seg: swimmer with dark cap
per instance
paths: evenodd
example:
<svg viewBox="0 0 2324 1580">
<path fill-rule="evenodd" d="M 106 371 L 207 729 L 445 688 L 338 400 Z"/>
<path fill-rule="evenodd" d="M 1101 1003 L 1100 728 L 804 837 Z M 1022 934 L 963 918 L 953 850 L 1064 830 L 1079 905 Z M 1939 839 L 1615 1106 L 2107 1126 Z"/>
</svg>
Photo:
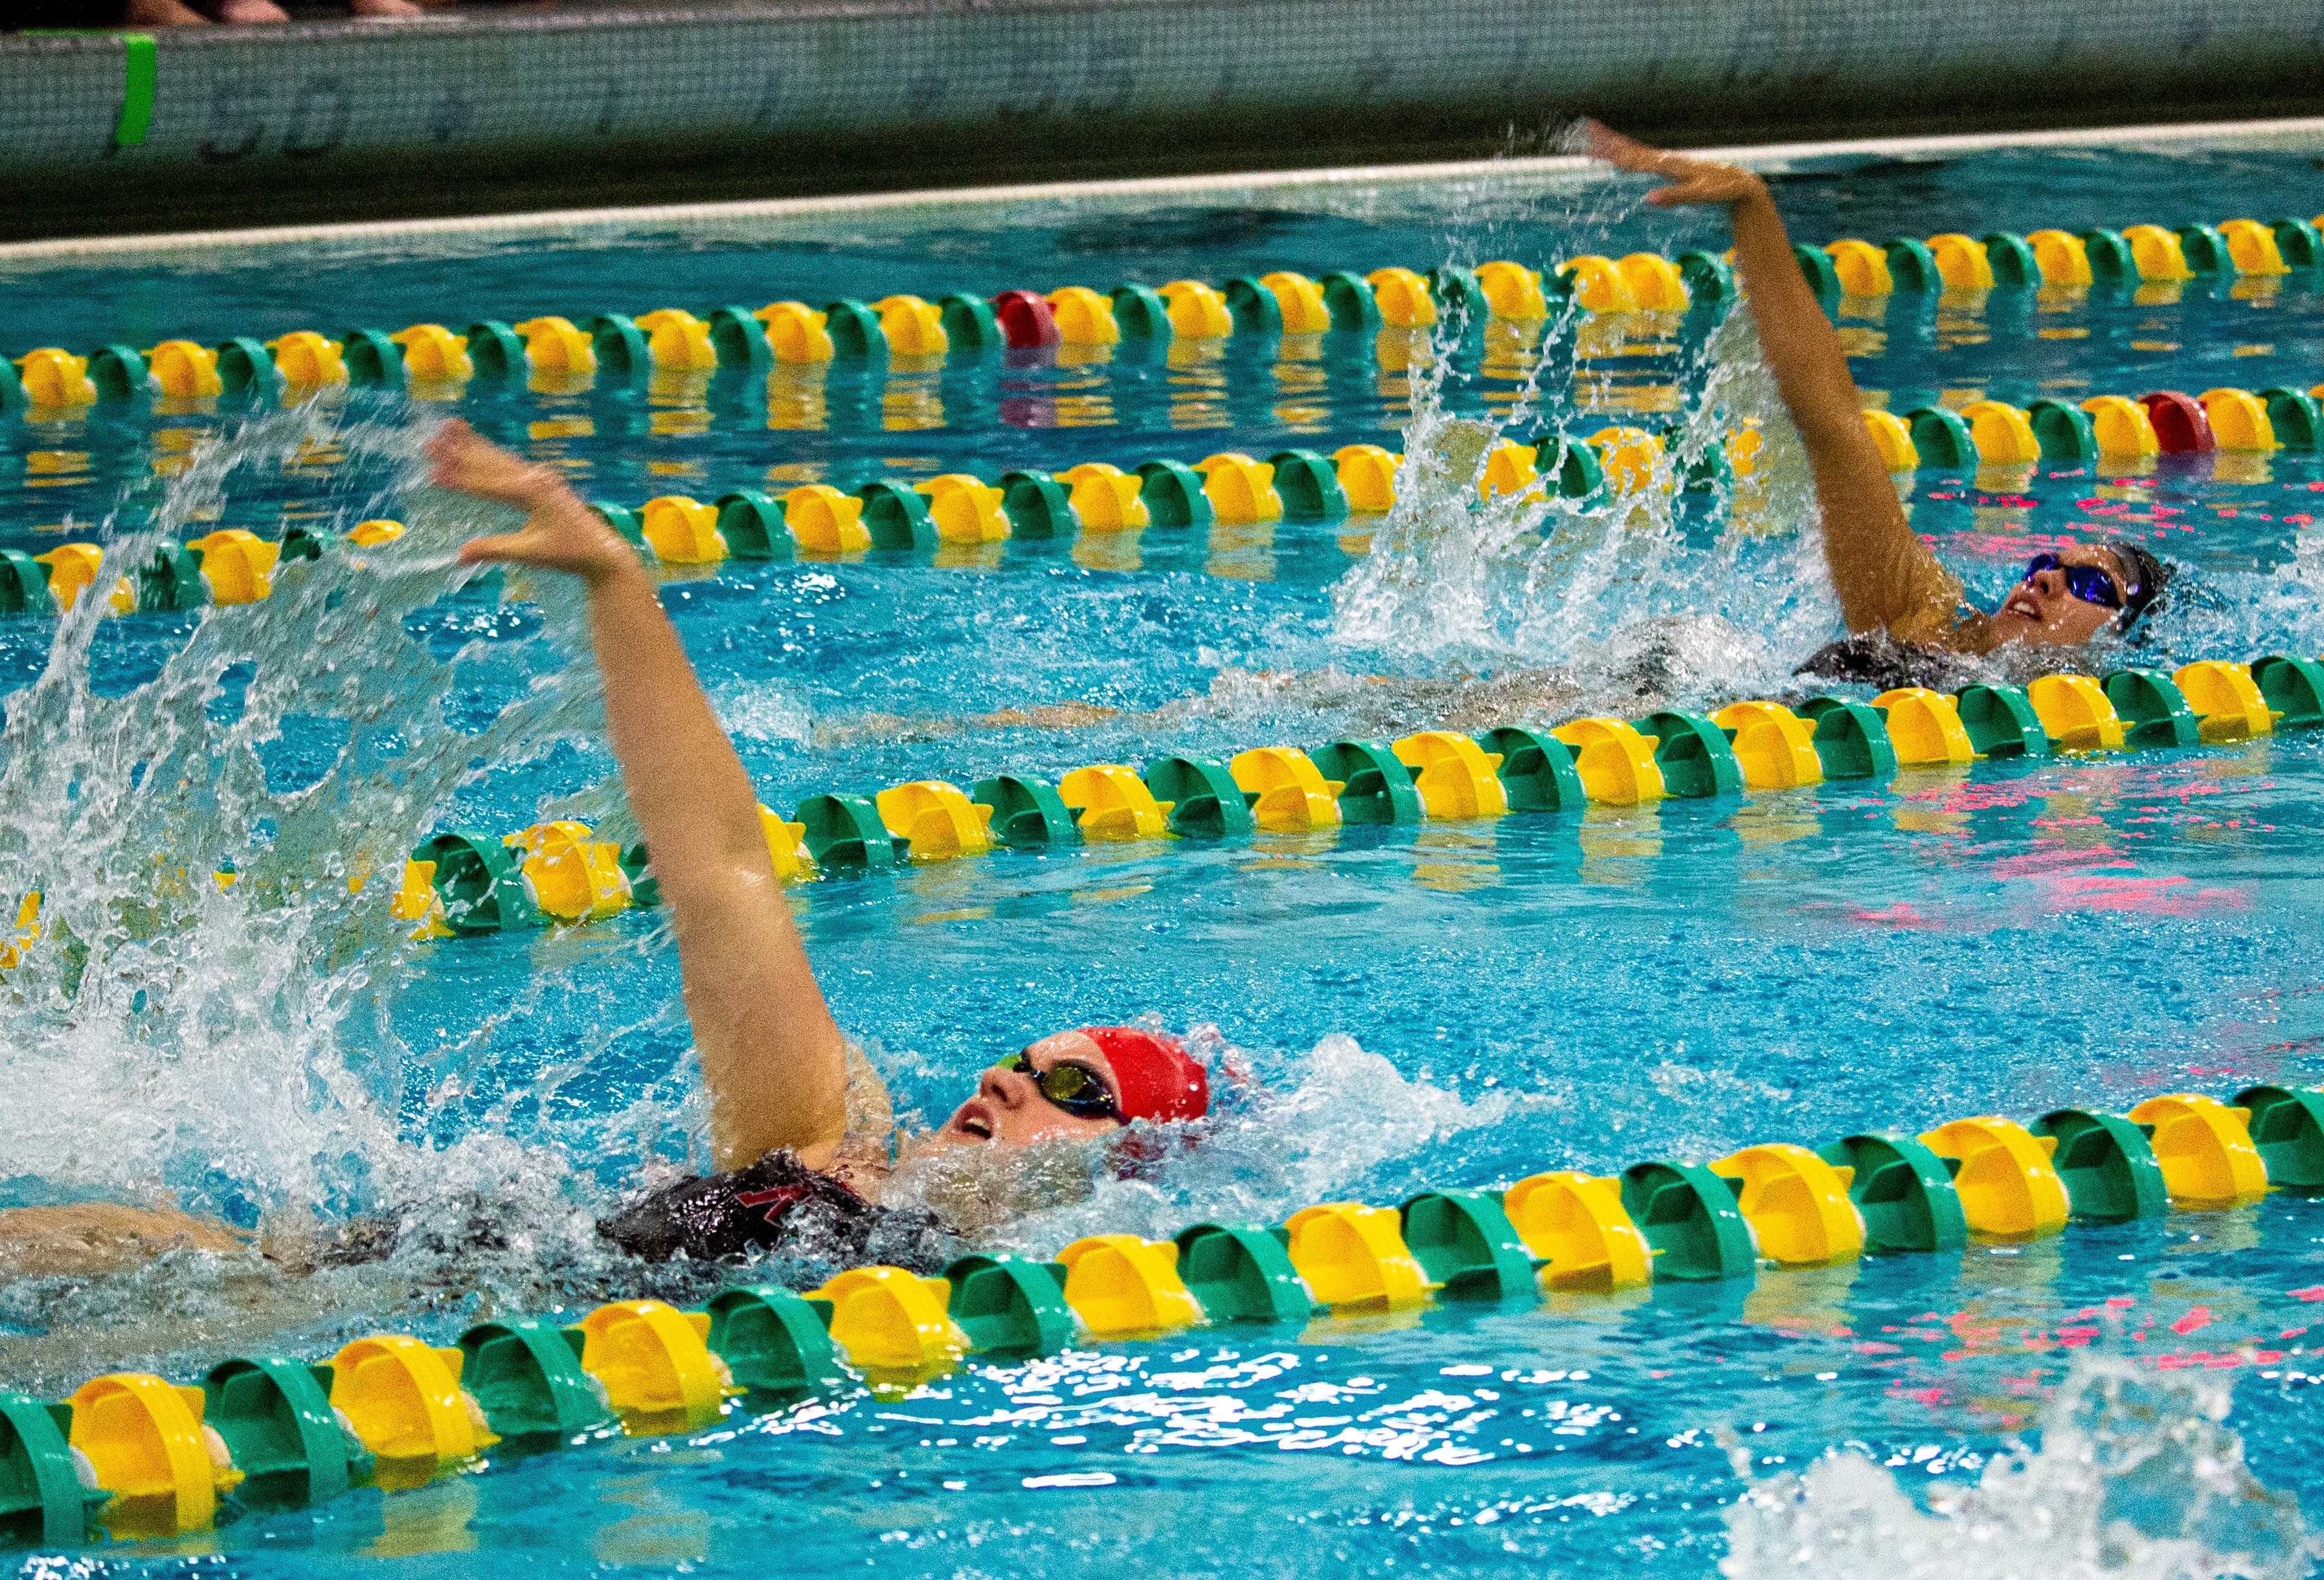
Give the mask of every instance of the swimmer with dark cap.
<svg viewBox="0 0 2324 1580">
<path fill-rule="evenodd" d="M 1944 653 L 1991 655 L 2010 645 L 2076 648 L 2106 633 L 2126 633 L 2160 606 L 2171 568 L 2136 544 L 2070 545 L 2037 555 L 1999 607 L 1989 614 L 1966 604 L 1962 585 L 1912 531 L 1886 465 L 1865 424 L 1861 399 L 1836 331 L 1799 267 L 1778 211 L 1763 179 L 1740 168 L 1655 150 L 1590 122 L 1591 153 L 1622 170 L 1662 180 L 1646 201 L 1659 207 L 1702 205 L 1726 208 L 1733 232 L 1735 263 L 1748 291 L 1766 359 L 1808 454 L 1821 513 L 1825 558 L 1851 641 L 1825 649 L 1803 671 L 1851 679 L 1840 670 L 1886 657 L 1887 663 Z"/>
<path fill-rule="evenodd" d="M 613 748 L 676 937 L 683 994 L 709 1100 L 712 1174 L 663 1186 L 599 1224 L 608 1239 L 647 1259 L 786 1252 L 807 1241 L 816 1261 L 883 1261 L 934 1271 L 947 1250 L 943 1227 L 924 1212 L 883 1209 L 879 1196 L 899 1153 L 885 1084 L 834 1021 L 813 973 L 770 855 L 752 785 L 698 681 L 638 556 L 549 467 L 528 464 L 452 420 L 429 444 L 436 484 L 524 510 L 520 530 L 466 542 L 461 561 L 515 565 L 578 577 L 588 589 L 588 616 Z M 1175 1038 L 1130 1027 L 1093 1026 L 1051 1033 L 982 1073 L 974 1090 L 936 1131 L 904 1141 L 900 1156 L 1111 1136 L 1132 1123 L 1200 1120 L 1210 1104 L 1206 1070 Z M 0 1274 L 97 1270 L 183 1244 L 213 1251 L 228 1230 L 185 1215 L 96 1206 L 0 1210 Z M 379 1254 L 385 1225 L 357 1226 L 345 1238 L 347 1255 Z"/>
</svg>

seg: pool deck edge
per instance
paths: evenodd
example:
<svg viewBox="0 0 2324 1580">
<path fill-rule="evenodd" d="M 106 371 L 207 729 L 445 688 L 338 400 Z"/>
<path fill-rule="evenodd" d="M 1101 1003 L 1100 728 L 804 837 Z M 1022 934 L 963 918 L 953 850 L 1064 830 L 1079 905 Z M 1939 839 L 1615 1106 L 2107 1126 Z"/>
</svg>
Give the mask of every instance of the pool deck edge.
<svg viewBox="0 0 2324 1580">
<path fill-rule="evenodd" d="M 582 208 L 505 214 L 0 243 L 0 266 L 49 263 L 127 266 L 300 246 L 404 243 L 454 236 L 507 242 L 531 238 L 567 241 L 595 232 L 614 236 L 693 226 L 724 230 L 755 222 L 908 216 L 1028 202 L 1104 203 L 1111 200 L 1322 191 L 1357 186 L 1393 189 L 1464 180 L 1509 180 L 1582 185 L 1605 178 L 1604 169 L 1584 156 L 1552 155 L 1420 163 L 935 189 L 855 195 Z M 2193 144 L 2215 148 L 2324 141 L 2324 116 L 2225 122 L 2198 122 L 2034 132 L 1894 137 L 1700 149 L 1694 152 L 1774 172 L 1862 160 L 1927 160 L 2006 150 Z"/>
</svg>

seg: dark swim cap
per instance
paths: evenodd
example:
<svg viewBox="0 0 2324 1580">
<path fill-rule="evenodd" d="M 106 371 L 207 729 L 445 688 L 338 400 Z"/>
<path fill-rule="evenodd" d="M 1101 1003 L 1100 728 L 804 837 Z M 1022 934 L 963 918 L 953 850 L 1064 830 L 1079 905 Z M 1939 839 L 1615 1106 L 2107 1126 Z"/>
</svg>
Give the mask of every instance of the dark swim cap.
<svg viewBox="0 0 2324 1580">
<path fill-rule="evenodd" d="M 2137 543 L 2119 541 L 2107 544 L 2126 573 L 2124 609 L 2115 624 L 2117 630 L 2126 633 L 2145 618 L 2166 606 L 2165 594 L 2174 568 Z"/>
<path fill-rule="evenodd" d="M 1207 1112 L 1209 1096 L 1207 1073 L 1176 1038 L 1124 1026 L 1093 1026 L 1079 1029 L 1097 1044 L 1114 1073 L 1119 1089 L 1119 1108 L 1125 1117 L 1162 1123 L 1202 1118 Z"/>
</svg>

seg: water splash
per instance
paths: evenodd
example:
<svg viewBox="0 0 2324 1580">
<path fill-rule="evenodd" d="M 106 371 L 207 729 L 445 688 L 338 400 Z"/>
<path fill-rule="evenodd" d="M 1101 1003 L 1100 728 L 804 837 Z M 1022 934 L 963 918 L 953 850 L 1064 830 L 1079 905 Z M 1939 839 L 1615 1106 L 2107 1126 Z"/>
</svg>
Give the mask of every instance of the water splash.
<svg viewBox="0 0 2324 1580">
<path fill-rule="evenodd" d="M 2079 1360 L 2043 1413 L 2039 1446 L 2016 1449 L 1991 1462 L 1975 1485 L 1932 1492 L 1924 1510 L 1882 1468 L 1855 1451 L 1833 1453 L 1802 1474 L 1785 1473 L 1755 1483 L 1726 1515 L 1730 1552 L 1719 1569 L 1731 1580 L 1880 1575 L 1904 1580 L 1948 1580 L 1969 1573 L 2002 1580 L 2209 1580 L 2209 1576 L 2283 1580 L 2309 1573 L 2315 1550 L 2293 1498 L 2264 1486 L 2246 1468 L 2241 1437 L 2226 1425 L 2230 1389 L 2183 1374 L 2163 1376 L 2108 1356 Z"/>
<path fill-rule="evenodd" d="M 1577 502 L 1544 492 L 1486 498 L 1480 488 L 1489 451 L 1504 439 L 1528 441 L 1545 428 L 1578 436 L 1636 418 L 1570 414 L 1551 422 L 1548 379 L 1585 354 L 1621 353 L 1626 326 L 1567 312 L 1549 322 L 1511 403 L 1487 420 L 1454 415 L 1446 398 L 1446 381 L 1462 377 L 1449 343 L 1440 343 L 1425 376 L 1416 374 L 1395 503 L 1374 536 L 1372 551 L 1333 587 L 1333 637 L 1345 645 L 1373 650 L 1399 666 L 1554 670 L 1588 700 L 1629 704 L 1645 696 L 1693 701 L 1715 689 L 1781 688 L 1798 659 L 1830 633 L 1837 613 L 1821 573 L 1817 520 L 1803 451 L 1757 355 L 1747 310 L 1738 309 L 1684 362 L 1676 378 L 1688 393 L 1650 479 Z M 1764 439 L 1749 475 L 1737 483 L 1687 487 L 1729 432 L 1748 424 Z M 1583 401 L 1619 402 L 1617 391 L 1583 389 Z"/>
<path fill-rule="evenodd" d="M 550 642 L 503 644 L 466 668 L 431 651 L 427 608 L 452 585 L 453 547 L 477 519 L 417 487 L 417 427 L 293 410 L 255 420 L 198 450 L 166 488 L 150 530 L 114 535 L 92 592 L 59 623 L 43 672 L 8 699 L 0 744 L 0 864 L 15 890 L 41 890 L 47 936 L 9 978 L 0 1005 L 0 1105 L 13 1115 L 7 1172 L 64 1194 L 173 1192 L 185 1206 L 249 1223 L 272 1211 L 346 1207 L 396 1158 L 400 1072 L 363 1027 L 401 966 L 381 894 L 437 808 L 486 764 L 519 763 L 592 722 L 595 688 L 586 665 L 567 664 L 576 610 L 552 588 L 540 590 Z M 111 627 L 98 590 L 277 472 L 327 441 L 351 459 L 337 524 L 392 510 L 410 528 L 392 547 L 278 567 L 273 596 L 254 605 L 203 610 L 149 680 L 106 696 L 98 651 Z M 460 730 L 447 718 L 478 684 L 506 693 L 486 723 Z"/>
</svg>

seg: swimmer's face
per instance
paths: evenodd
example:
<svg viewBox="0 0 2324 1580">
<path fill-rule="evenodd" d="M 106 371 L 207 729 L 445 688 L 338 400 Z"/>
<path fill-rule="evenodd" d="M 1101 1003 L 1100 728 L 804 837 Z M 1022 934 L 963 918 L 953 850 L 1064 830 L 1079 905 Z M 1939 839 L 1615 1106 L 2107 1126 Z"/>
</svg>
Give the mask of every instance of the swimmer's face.
<svg viewBox="0 0 2324 1580">
<path fill-rule="evenodd" d="M 996 1144 L 1015 1148 L 1041 1141 L 1109 1135 L 1120 1127 L 1114 1117 L 1085 1118 L 1065 1112 L 1044 1096 L 1038 1083 L 1039 1075 L 1060 1064 L 1078 1065 L 1093 1075 L 1117 1098 L 1120 1088 L 1110 1063 L 1094 1040 L 1081 1031 L 1065 1031 L 1046 1038 L 1023 1050 L 1030 1072 L 997 1066 L 983 1072 L 975 1095 L 961 1105 L 935 1135 L 943 1144 Z"/>
<path fill-rule="evenodd" d="M 2034 571 L 2015 587 L 1991 621 L 1996 641 L 2055 645 L 2077 645 L 2087 642 L 2113 624 L 2121 609 L 2084 600 L 2070 590 L 2065 567 L 2089 566 L 2105 572 L 2119 599 L 2127 585 L 2126 568 L 2112 550 L 2098 546 L 2072 546 L 2053 550 L 2061 567 Z"/>
</svg>

